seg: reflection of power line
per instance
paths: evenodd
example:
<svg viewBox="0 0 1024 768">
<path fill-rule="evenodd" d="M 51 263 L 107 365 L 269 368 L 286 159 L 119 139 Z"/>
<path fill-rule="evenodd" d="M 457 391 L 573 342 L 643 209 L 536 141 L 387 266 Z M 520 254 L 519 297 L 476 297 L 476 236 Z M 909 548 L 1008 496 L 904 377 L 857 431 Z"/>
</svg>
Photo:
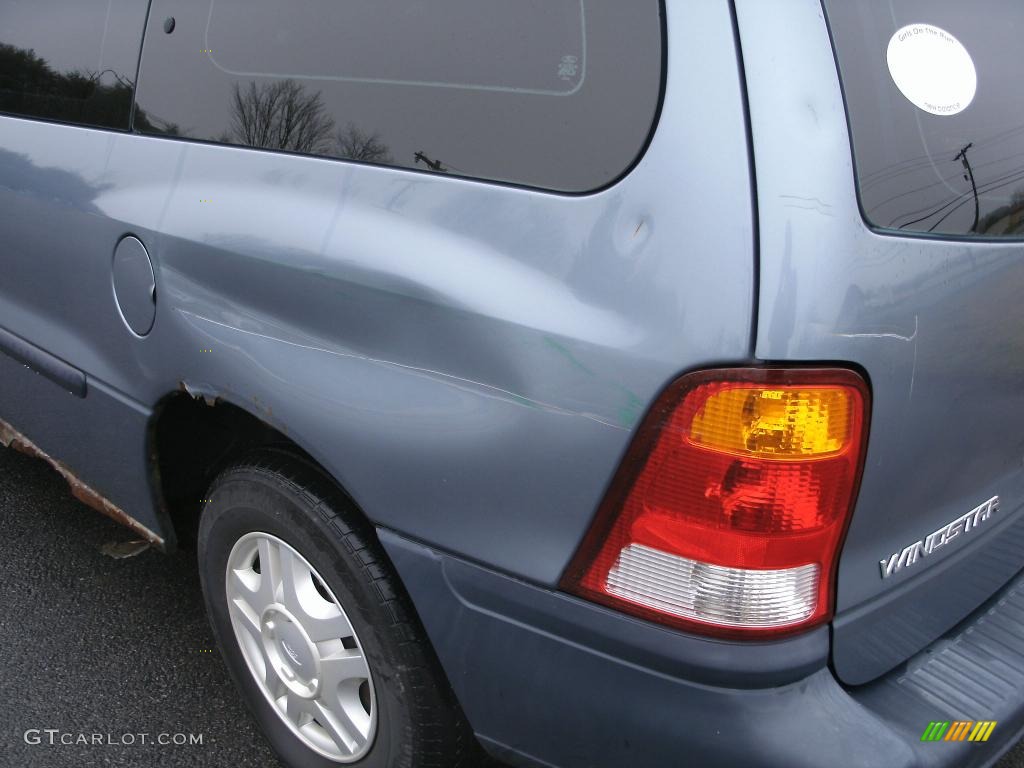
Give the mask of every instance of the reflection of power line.
<svg viewBox="0 0 1024 768">
<path fill-rule="evenodd" d="M 1019 170 L 1014 173 L 1001 178 L 1009 180 L 995 180 L 1001 183 L 992 182 L 982 186 L 978 191 L 982 193 L 993 191 L 1017 182 L 1024 181 L 1024 171 Z M 933 231 L 944 221 L 951 215 L 969 201 L 971 198 L 965 194 L 963 199 L 948 211 L 928 229 L 929 233 Z M 954 200 L 935 211 L 925 218 L 929 218 L 955 202 Z"/>
<path fill-rule="evenodd" d="M 994 186 L 990 186 L 986 189 L 984 188 L 980 191 L 985 192 L 992 191 L 999 188 L 1007 186 L 1016 182 L 1024 180 L 1024 172 L 1015 177 Z M 964 199 L 942 217 L 929 228 L 929 232 L 933 231 L 950 215 L 957 210 L 969 200 Z"/>
<path fill-rule="evenodd" d="M 928 169 L 934 166 L 933 153 L 927 152 L 926 153 L 891 164 L 862 175 L 861 184 L 865 189 L 912 171 Z M 977 148 L 985 145 L 986 149 L 993 145 L 1001 143 L 1014 135 L 1024 131 L 1024 125 L 1019 125 L 992 135 L 977 142 Z"/>
<path fill-rule="evenodd" d="M 976 232 L 979 221 L 980 211 L 980 207 L 977 187 L 972 169 L 969 161 L 967 158 L 967 152 L 973 145 L 973 143 L 967 143 L 953 159 L 960 159 L 967 172 L 972 188 L 975 206 L 974 222 L 970 231 Z"/>
<path fill-rule="evenodd" d="M 112 69 L 108 68 L 89 76 L 89 79 L 98 83 L 105 74 L 109 73 L 123 86 L 130 88 L 134 88 L 134 81 L 122 76 Z"/>
<path fill-rule="evenodd" d="M 955 178 L 956 174 L 947 177 L 943 176 L 931 183 L 909 189 L 889 197 L 873 205 L 866 210 L 870 212 L 877 210 L 887 204 L 901 198 L 944 184 L 948 187 L 950 182 Z M 995 165 L 1005 165 L 1008 160 L 1019 157 L 1024 156 L 1024 150 L 1010 155 L 1004 156 L 988 162 L 973 166 L 977 171 Z M 921 213 L 931 208 L 927 206 L 917 210 L 904 212 L 895 218 Z"/>
<path fill-rule="evenodd" d="M 1024 165 L 1002 176 L 983 183 L 977 190 L 977 194 L 984 194 L 1006 186 L 1020 180 L 1024 179 Z M 958 209 L 971 199 L 970 193 L 965 192 L 942 204 L 929 210 L 925 215 L 902 224 L 897 228 L 901 229 L 928 219 L 938 214 L 950 206 L 955 205 L 954 210 Z M 936 225 L 946 218 L 944 215 Z M 947 213 L 952 213 L 952 210 Z"/>
<path fill-rule="evenodd" d="M 414 155 L 416 163 L 422 162 L 434 171 L 443 172 L 455 171 L 457 174 L 470 175 L 467 171 L 450 163 L 444 164 L 439 160 L 435 161 L 429 159 L 427 155 L 421 151 L 417 151 Z"/>
<path fill-rule="evenodd" d="M 431 160 L 426 154 L 421 151 L 414 152 L 414 165 L 422 162 L 430 169 L 437 172 L 447 172 L 448 169 L 443 166 L 440 160 Z"/>
</svg>

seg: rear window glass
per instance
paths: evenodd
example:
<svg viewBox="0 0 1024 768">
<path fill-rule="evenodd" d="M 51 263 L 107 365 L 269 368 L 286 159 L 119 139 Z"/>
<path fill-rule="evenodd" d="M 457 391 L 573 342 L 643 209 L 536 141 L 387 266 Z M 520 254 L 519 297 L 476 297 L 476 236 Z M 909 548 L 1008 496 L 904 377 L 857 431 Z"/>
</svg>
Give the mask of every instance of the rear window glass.
<svg viewBox="0 0 1024 768">
<path fill-rule="evenodd" d="M 147 7 L 147 0 L 0 0 L 0 112 L 16 115 L 128 130 L 134 86 Z"/>
<path fill-rule="evenodd" d="M 136 131 L 382 164 L 573 192 L 588 191 L 611 183 L 632 165 L 645 144 L 657 111 L 662 77 L 661 0 L 435 0 L 429 3 L 400 0 L 215 0 L 184 5 L 174 0 L 153 0 L 142 63 L 135 126 Z"/>
<path fill-rule="evenodd" d="M 824 0 L 848 108 L 861 206 L 868 223 L 886 230 L 974 238 L 1021 237 L 1024 233 L 1024 91 L 1019 80 L 1024 67 L 1024 49 L 1019 38 L 1024 25 L 1024 4 L 984 0 L 974 3 L 945 0 L 868 1 Z"/>
</svg>

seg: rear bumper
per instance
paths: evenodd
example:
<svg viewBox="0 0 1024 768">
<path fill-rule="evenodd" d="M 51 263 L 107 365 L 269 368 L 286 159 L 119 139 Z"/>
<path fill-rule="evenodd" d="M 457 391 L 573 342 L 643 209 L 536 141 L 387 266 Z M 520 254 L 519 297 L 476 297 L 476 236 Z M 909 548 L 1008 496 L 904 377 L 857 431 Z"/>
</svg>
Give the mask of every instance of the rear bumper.
<svg viewBox="0 0 1024 768">
<path fill-rule="evenodd" d="M 675 766 L 685 757 L 689 764 L 715 766 L 858 766 L 952 766 L 989 764 L 1017 740 L 1024 720 L 1024 578 L 1009 585 L 982 610 L 899 669 L 869 685 L 849 690 L 839 684 L 828 668 L 828 627 L 777 643 L 742 644 L 684 635 L 498 574 L 382 530 L 379 535 L 411 595 L 444 668 L 476 734 L 490 751 L 511 763 L 528 766 Z M 998 720 L 988 743 L 920 742 L 924 729 L 933 720 Z"/>
</svg>

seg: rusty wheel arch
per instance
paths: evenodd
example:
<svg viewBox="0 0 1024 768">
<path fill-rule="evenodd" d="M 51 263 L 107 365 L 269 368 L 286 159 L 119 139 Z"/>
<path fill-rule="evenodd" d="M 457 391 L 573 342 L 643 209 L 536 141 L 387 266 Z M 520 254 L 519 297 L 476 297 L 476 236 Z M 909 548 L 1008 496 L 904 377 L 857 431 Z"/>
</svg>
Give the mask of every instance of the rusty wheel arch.
<svg viewBox="0 0 1024 768">
<path fill-rule="evenodd" d="M 44 461 L 50 465 L 66 482 L 74 498 L 128 528 L 165 551 L 173 550 L 175 543 L 173 536 L 163 536 L 148 528 L 85 482 L 65 463 L 46 452 L 27 437 L 5 421 L 0 420 L 0 445 Z"/>
</svg>

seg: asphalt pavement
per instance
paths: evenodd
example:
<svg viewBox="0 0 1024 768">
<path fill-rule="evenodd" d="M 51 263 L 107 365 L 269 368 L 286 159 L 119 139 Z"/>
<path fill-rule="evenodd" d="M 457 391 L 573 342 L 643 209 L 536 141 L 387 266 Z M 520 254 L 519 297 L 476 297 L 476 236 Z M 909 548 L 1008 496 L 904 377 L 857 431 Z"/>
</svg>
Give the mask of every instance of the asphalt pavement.
<svg viewBox="0 0 1024 768">
<path fill-rule="evenodd" d="M 135 535 L 74 500 L 62 479 L 43 462 L 0 447 L 0 595 L 0 768 L 79 768 L 83 766 L 281 768 L 237 696 L 216 648 L 204 613 L 194 554 L 187 552 L 166 556 L 150 549 L 130 558 L 114 559 L 101 552 L 105 545 L 133 541 Z M 1024 768 L 1023 741 L 998 764 L 997 768 Z"/>
<path fill-rule="evenodd" d="M 0 447 L 0 574 L 4 604 L 0 615 L 0 766 L 33 768 L 111 766 L 279 768 L 279 764 L 238 697 L 218 653 L 204 613 L 194 554 L 183 553 L 167 556 L 151 549 L 128 559 L 114 559 L 100 552 L 105 544 L 138 538 L 131 532 L 73 499 L 64 481 L 43 462 Z"/>
</svg>

